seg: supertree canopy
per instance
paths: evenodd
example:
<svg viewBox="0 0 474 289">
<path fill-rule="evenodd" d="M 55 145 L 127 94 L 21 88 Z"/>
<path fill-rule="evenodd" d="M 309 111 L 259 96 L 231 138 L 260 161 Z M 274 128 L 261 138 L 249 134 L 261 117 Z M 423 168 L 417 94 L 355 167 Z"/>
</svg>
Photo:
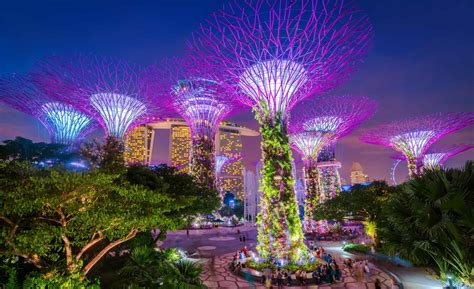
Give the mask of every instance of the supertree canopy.
<svg viewBox="0 0 474 289">
<path fill-rule="evenodd" d="M 455 145 L 445 146 L 429 150 L 424 154 L 422 164 L 424 169 L 435 169 L 443 167 L 445 162 L 452 157 L 462 153 L 473 148 L 474 148 L 474 144 L 459 144 Z M 402 154 L 396 154 L 391 157 L 397 161 L 405 160 L 405 156 Z"/>
<path fill-rule="evenodd" d="M 373 100 L 367 97 L 361 96 L 329 96 L 322 99 L 311 100 L 302 102 L 293 110 L 291 120 L 292 125 L 296 130 L 305 131 L 314 131 L 324 133 L 331 133 L 333 137 L 330 142 L 326 142 L 323 147 L 318 156 L 318 166 L 321 190 L 322 194 L 319 200 L 324 201 L 333 197 L 341 192 L 341 180 L 339 170 L 341 163 L 336 160 L 335 153 L 335 147 L 337 140 L 349 134 L 360 124 L 374 114 L 377 108 L 377 103 Z"/>
<path fill-rule="evenodd" d="M 146 78 L 144 77 L 143 70 L 124 61 L 98 57 L 78 55 L 71 57 L 48 57 L 39 62 L 36 71 L 40 73 L 35 79 L 46 87 L 57 91 L 56 98 L 72 105 L 94 118 L 100 123 L 107 135 L 123 140 L 129 130 L 151 118 L 161 116 L 164 110 L 164 106 L 156 94 L 152 93 Z M 59 83 L 67 83 L 68 90 L 55 90 Z"/>
<path fill-rule="evenodd" d="M 452 146 L 431 150 L 426 153 L 423 158 L 423 167 L 429 169 L 433 169 L 443 167 L 445 162 L 452 157 L 471 149 L 474 148 L 474 144 L 459 144 Z"/>
<path fill-rule="evenodd" d="M 298 1 L 284 0 L 271 1 L 267 0 L 255 1 L 234 1 L 213 15 L 211 19 L 194 34 L 193 40 L 189 44 L 189 51 L 194 64 L 225 78 L 227 85 L 241 92 L 232 95 L 233 98 L 253 108 L 261 127 L 263 167 L 261 210 L 258 217 L 259 230 L 257 250 L 262 258 L 269 259 L 281 259 L 295 262 L 306 256 L 307 250 L 304 244 L 304 237 L 294 191 L 294 181 L 291 171 L 291 154 L 287 130 L 287 116 L 290 109 L 299 101 L 310 95 L 317 95 L 335 86 L 348 77 L 350 73 L 366 52 L 372 37 L 372 28 L 366 16 L 356 6 L 341 0 L 302 0 Z"/>
<path fill-rule="evenodd" d="M 330 141 L 334 134 L 311 131 L 304 131 L 290 134 L 290 141 L 291 145 L 302 157 L 304 164 L 304 172 L 306 192 L 304 203 L 304 228 L 305 232 L 313 232 L 315 228 L 314 215 L 314 211 L 315 205 L 319 202 L 321 194 L 321 187 L 318 181 L 319 179 L 319 173 L 317 167 L 317 160 L 320 150 Z"/>
<path fill-rule="evenodd" d="M 184 118 L 190 129 L 191 136 L 190 155 L 190 173 L 201 183 L 212 189 L 216 189 L 215 164 L 215 148 L 214 143 L 219 124 L 223 119 L 236 109 L 235 105 L 231 102 L 229 96 L 232 92 L 227 89 L 227 86 L 221 84 L 220 77 L 208 78 L 206 73 L 202 68 L 198 71 L 194 70 L 188 58 L 177 59 L 177 58 L 162 60 L 161 66 L 154 65 L 149 67 L 148 74 L 152 80 L 153 85 L 155 91 L 163 91 L 167 105 Z"/>
<path fill-rule="evenodd" d="M 435 114 L 417 117 L 402 121 L 394 122 L 384 125 L 380 125 L 367 131 L 359 137 L 365 143 L 383 145 L 392 148 L 403 154 L 408 164 L 408 168 L 410 177 L 420 173 L 423 165 L 423 158 L 430 146 L 439 139 L 448 134 L 457 131 L 474 123 L 474 113 L 451 113 L 447 114 Z"/>
<path fill-rule="evenodd" d="M 15 74 L 4 77 L 0 79 L 0 100 L 13 108 L 31 115 L 37 118 L 47 129 L 51 137 L 51 142 L 68 145 L 74 144 L 94 127 L 91 118 L 80 112 L 71 105 L 58 101 L 42 90 L 39 85 L 33 82 L 31 75 L 19 75 Z"/>
</svg>

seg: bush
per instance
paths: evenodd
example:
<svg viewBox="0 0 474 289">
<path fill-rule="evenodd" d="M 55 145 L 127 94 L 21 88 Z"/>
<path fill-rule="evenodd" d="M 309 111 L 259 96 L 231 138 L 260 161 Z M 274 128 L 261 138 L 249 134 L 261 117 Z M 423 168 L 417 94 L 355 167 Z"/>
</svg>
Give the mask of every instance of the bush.
<svg viewBox="0 0 474 289">
<path fill-rule="evenodd" d="M 360 244 L 348 243 L 343 246 L 343 250 L 347 252 L 353 252 L 366 254 L 370 250 L 370 246 L 368 245 Z"/>
<path fill-rule="evenodd" d="M 51 272 L 45 275 L 39 275 L 33 274 L 28 277 L 23 284 L 23 288 L 28 289 L 100 289 L 100 285 L 96 282 L 92 282 L 86 279 L 85 280 L 81 278 L 81 274 L 79 273 L 64 275 L 60 274 L 56 272 Z"/>
</svg>

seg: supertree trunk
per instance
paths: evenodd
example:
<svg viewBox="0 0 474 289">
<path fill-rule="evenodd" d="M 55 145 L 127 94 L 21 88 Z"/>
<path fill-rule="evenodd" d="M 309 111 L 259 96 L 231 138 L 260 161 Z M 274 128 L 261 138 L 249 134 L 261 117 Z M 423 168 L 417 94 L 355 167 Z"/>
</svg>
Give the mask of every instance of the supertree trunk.
<svg viewBox="0 0 474 289">
<path fill-rule="evenodd" d="M 309 159 L 304 162 L 305 183 L 306 189 L 306 194 L 304 204 L 304 231 L 307 233 L 313 232 L 315 228 L 314 213 L 315 207 L 318 203 L 321 195 L 321 188 L 319 182 L 319 172 L 316 165 L 316 160 L 312 159 Z"/>
<path fill-rule="evenodd" d="M 407 161 L 409 176 L 410 179 L 414 178 L 415 176 L 420 174 L 422 170 L 422 166 L 420 162 L 417 158 L 411 157 L 407 157 Z"/>
<path fill-rule="evenodd" d="M 279 113 L 273 118 L 264 113 L 256 116 L 260 124 L 260 129 L 262 138 L 261 145 L 263 162 L 263 166 L 261 184 L 262 191 L 261 204 L 262 210 L 258 217 L 258 221 L 260 225 L 257 250 L 262 257 L 272 259 L 281 259 L 296 262 L 307 250 L 303 242 L 304 238 L 294 188 L 294 182 L 291 165 L 292 159 L 286 123 Z"/>
<path fill-rule="evenodd" d="M 210 189 L 216 189 L 215 178 L 215 164 L 213 152 L 214 150 L 214 139 L 210 137 L 206 136 L 193 136 L 191 140 L 191 150 L 190 171 L 191 175 L 193 175 L 200 184 L 204 185 Z"/>
<path fill-rule="evenodd" d="M 323 166 L 318 168 L 320 179 L 321 189 L 322 193 L 321 197 L 321 201 L 325 201 L 333 198 L 339 194 L 342 190 L 341 185 L 341 181 L 339 172 L 337 163 L 334 163 L 334 165 L 327 165 L 327 164 Z"/>
</svg>

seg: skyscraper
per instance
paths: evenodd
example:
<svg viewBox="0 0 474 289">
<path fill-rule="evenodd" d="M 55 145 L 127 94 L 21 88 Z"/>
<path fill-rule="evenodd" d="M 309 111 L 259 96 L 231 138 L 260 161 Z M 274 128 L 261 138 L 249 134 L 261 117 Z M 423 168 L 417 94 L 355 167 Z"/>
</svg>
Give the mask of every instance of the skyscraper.
<svg viewBox="0 0 474 289">
<path fill-rule="evenodd" d="M 223 190 L 232 192 L 236 198 L 244 199 L 244 172 L 243 174 L 244 166 L 242 158 L 242 136 L 258 136 L 259 132 L 228 122 L 221 122 L 217 133 L 215 142 L 216 148 L 216 155 L 224 155 L 237 160 L 224 166 L 220 175 L 221 178 L 220 185 Z M 190 129 L 182 119 L 171 119 L 149 124 L 153 129 L 170 129 L 170 136 L 169 157 L 171 166 L 173 166 L 184 172 L 188 172 L 190 157 L 190 148 L 191 138 Z"/>
<path fill-rule="evenodd" d="M 124 154 L 125 162 L 130 164 L 137 163 L 149 165 L 151 160 L 151 149 L 154 138 L 154 132 L 153 128 L 147 125 L 139 125 L 133 129 L 129 132 L 126 138 L 125 145 L 125 150 Z"/>
<path fill-rule="evenodd" d="M 351 177 L 350 175 L 351 181 L 351 185 L 353 185 L 367 182 L 369 181 L 369 177 L 365 174 L 364 175 L 363 169 L 360 163 L 356 162 L 355 161 L 352 165 L 351 170 Z"/>
</svg>

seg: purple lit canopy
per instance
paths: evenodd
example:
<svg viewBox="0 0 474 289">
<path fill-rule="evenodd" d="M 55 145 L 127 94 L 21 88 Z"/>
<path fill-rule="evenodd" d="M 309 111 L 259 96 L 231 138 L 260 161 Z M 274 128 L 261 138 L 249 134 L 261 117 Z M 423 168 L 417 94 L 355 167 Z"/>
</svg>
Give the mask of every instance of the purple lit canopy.
<svg viewBox="0 0 474 289">
<path fill-rule="evenodd" d="M 417 174 L 422 167 L 423 157 L 432 144 L 444 136 L 464 128 L 474 123 L 474 113 L 450 113 L 446 114 L 433 114 L 390 123 L 385 125 L 380 125 L 367 131 L 360 136 L 361 140 L 366 143 L 386 146 L 394 149 L 404 155 L 408 162 L 410 175 Z"/>
<path fill-rule="evenodd" d="M 216 13 L 212 17 L 195 35 L 189 46 L 196 65 L 226 76 L 229 84 L 243 93 L 235 95 L 243 104 L 269 112 L 271 116 L 279 112 L 284 115 L 299 101 L 311 94 L 319 94 L 334 87 L 347 77 L 366 52 L 372 37 L 372 28 L 366 16 L 350 2 L 326 0 L 287 1 L 283 0 L 276 1 L 261 0 L 257 1 L 233 1 L 228 6 Z"/>
<path fill-rule="evenodd" d="M 67 144 L 73 144 L 94 128 L 92 120 L 86 115 L 82 113 L 71 105 L 57 100 L 49 94 L 42 90 L 39 84 L 35 84 L 32 79 L 31 75 L 20 75 L 14 74 L 0 78 L 0 101 L 18 110 L 36 117 L 47 129 L 51 137 L 52 143 Z"/>
<path fill-rule="evenodd" d="M 56 98 L 77 108 L 83 112 L 95 118 L 100 123 L 107 135 L 122 139 L 126 136 L 127 132 L 148 119 L 161 116 L 164 110 L 162 103 L 157 95 L 152 93 L 141 68 L 124 61 L 101 57 L 79 55 L 71 57 L 51 57 L 43 59 L 38 65 L 39 77 L 36 79 L 49 89 L 54 89 L 60 83 L 66 83 L 70 89 L 64 90 L 56 90 Z"/>
</svg>

